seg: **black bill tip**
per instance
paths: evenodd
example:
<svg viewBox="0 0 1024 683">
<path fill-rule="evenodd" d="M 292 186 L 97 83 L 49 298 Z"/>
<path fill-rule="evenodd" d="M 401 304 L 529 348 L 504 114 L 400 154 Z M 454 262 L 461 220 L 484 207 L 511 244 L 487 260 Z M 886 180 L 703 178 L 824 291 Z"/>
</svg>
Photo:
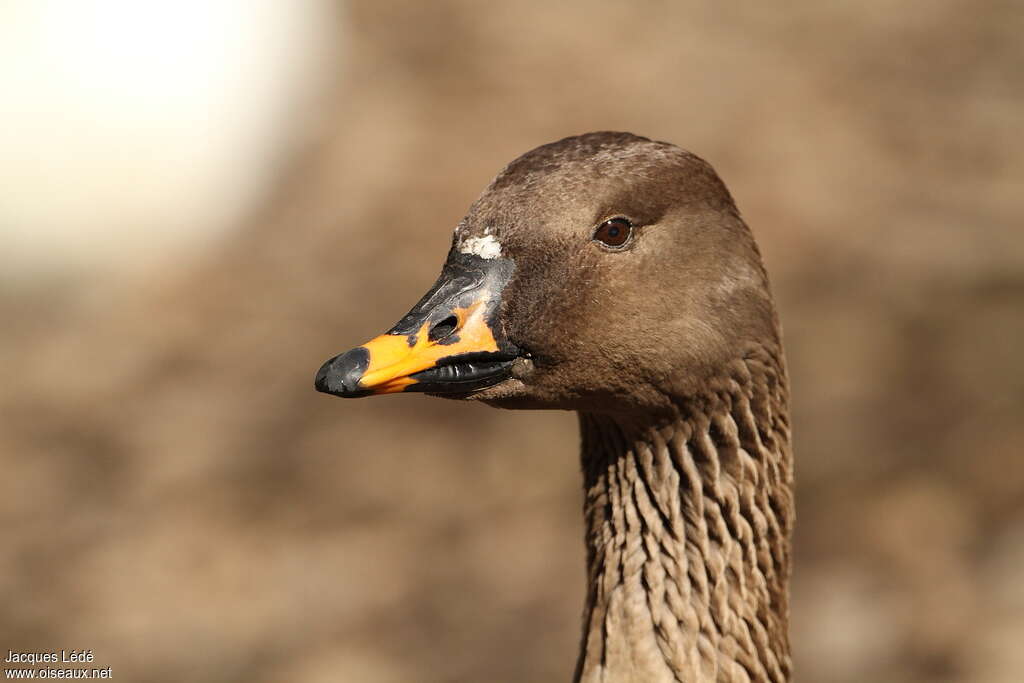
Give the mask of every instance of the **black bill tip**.
<svg viewBox="0 0 1024 683">
<path fill-rule="evenodd" d="M 350 350 L 325 362 L 316 374 L 315 387 L 317 391 L 347 398 L 355 398 L 369 395 L 373 392 L 359 388 L 359 383 L 369 364 L 369 351 L 364 347 L 360 346 Z"/>
</svg>

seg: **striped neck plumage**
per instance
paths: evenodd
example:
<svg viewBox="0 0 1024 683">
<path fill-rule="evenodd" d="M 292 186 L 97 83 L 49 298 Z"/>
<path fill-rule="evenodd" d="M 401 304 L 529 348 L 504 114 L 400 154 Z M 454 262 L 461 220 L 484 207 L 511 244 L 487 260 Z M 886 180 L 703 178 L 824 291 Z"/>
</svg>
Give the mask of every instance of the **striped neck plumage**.
<svg viewBox="0 0 1024 683">
<path fill-rule="evenodd" d="M 674 399 L 678 416 L 646 423 L 626 422 L 602 414 L 580 413 L 588 574 L 588 589 L 582 645 L 574 681 L 588 683 L 607 682 L 788 681 L 791 667 L 788 638 L 789 543 L 793 519 L 792 473 L 785 373 L 780 357 L 766 354 L 748 354 L 700 395 Z"/>
</svg>

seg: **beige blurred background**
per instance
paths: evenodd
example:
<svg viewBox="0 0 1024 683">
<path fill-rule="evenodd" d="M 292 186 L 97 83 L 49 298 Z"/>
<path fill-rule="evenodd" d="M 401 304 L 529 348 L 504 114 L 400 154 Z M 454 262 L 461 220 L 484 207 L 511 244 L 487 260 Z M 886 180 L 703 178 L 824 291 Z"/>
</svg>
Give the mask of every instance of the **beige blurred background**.
<svg viewBox="0 0 1024 683">
<path fill-rule="evenodd" d="M 0 518 L 0 649 L 88 648 L 120 681 L 528 682 L 569 680 L 575 660 L 584 578 L 575 420 L 567 413 L 506 412 L 412 395 L 347 402 L 313 393 L 311 377 L 324 359 L 390 327 L 433 282 L 463 210 L 505 162 L 539 144 L 589 130 L 622 129 L 674 142 L 708 158 L 726 180 L 762 245 L 783 318 L 792 376 L 798 499 L 792 633 L 798 680 L 831 683 L 957 681 L 1016 683 L 1024 670 L 1024 140 L 1024 14 L 1015 2 L 794 2 L 782 7 L 727 3 L 359 2 L 12 0 L 0 8 Z"/>
</svg>

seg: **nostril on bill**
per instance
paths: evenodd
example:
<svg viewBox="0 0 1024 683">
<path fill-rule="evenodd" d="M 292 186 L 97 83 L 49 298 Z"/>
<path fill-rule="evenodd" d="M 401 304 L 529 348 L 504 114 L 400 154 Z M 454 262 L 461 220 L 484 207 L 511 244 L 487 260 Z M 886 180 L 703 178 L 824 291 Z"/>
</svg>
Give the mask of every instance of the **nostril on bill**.
<svg viewBox="0 0 1024 683">
<path fill-rule="evenodd" d="M 450 315 L 432 326 L 428 334 L 428 340 L 431 342 L 438 342 L 450 336 L 456 329 L 458 325 L 458 318 L 454 315 Z"/>
</svg>

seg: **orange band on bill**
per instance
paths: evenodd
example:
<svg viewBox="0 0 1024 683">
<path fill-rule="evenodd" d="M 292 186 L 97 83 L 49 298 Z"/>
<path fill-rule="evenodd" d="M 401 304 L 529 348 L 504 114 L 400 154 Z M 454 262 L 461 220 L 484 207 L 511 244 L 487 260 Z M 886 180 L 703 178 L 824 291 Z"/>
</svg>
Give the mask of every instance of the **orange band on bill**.
<svg viewBox="0 0 1024 683">
<path fill-rule="evenodd" d="M 429 341 L 430 321 L 426 322 L 412 335 L 381 335 L 362 345 L 369 353 L 369 365 L 359 381 L 359 386 L 375 394 L 396 393 L 417 382 L 411 375 L 437 366 L 442 359 L 469 353 L 488 352 L 498 352 L 498 344 L 485 319 L 483 301 L 477 301 L 467 307 L 454 309 L 452 313 L 457 319 L 455 331 L 446 338 L 436 341 Z M 452 336 L 456 337 L 455 341 L 450 341 Z"/>
</svg>

